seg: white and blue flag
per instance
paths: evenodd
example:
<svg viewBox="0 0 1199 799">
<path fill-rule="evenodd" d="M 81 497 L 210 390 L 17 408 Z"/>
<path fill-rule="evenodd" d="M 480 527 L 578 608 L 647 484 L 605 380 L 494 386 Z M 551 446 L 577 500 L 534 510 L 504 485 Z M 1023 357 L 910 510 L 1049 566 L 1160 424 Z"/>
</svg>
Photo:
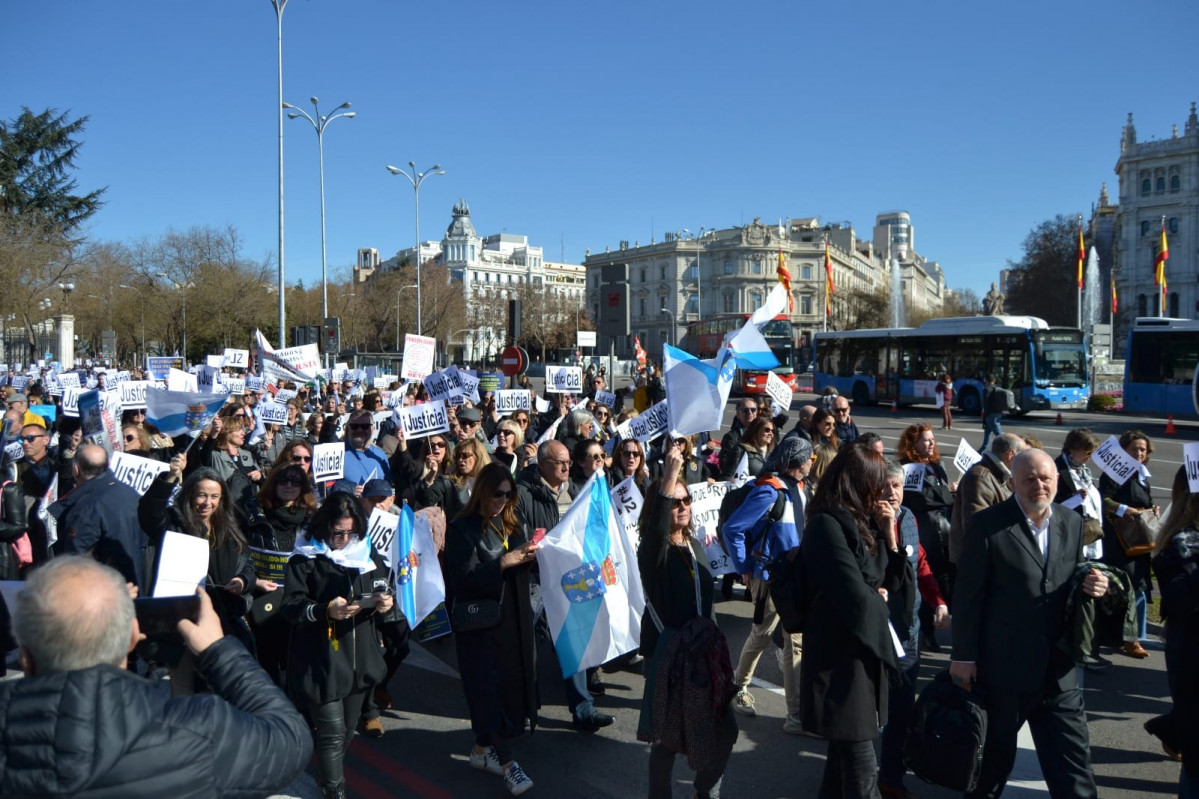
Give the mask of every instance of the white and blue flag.
<svg viewBox="0 0 1199 799">
<path fill-rule="evenodd" d="M 675 435 L 683 436 L 716 430 L 721 427 L 724 408 L 730 393 L 736 366 L 728 351 L 723 348 L 716 359 L 702 360 L 684 351 L 664 344 L 663 362 L 669 424 Z"/>
<path fill-rule="evenodd" d="M 645 599 L 636 563 L 636 555 L 622 524 L 617 520 L 609 491 L 604 482 L 598 479 L 601 471 L 588 480 L 558 525 L 541 541 L 537 553 L 545 611 L 563 675 L 569 677 L 591 667 L 598 666 L 638 647 Z"/>
<path fill-rule="evenodd" d="M 393 581 L 396 591 L 396 601 L 411 627 L 415 628 L 445 600 L 445 586 L 428 519 L 423 515 L 417 516 L 406 502 L 401 509 L 394 535 L 386 549 L 381 545 L 378 550 L 384 554 L 384 560 L 394 576 Z"/>
<path fill-rule="evenodd" d="M 727 336 L 724 344 L 730 351 L 738 368 L 749 370 L 768 370 L 779 366 L 779 362 L 761 332 L 761 327 L 787 310 L 787 293 L 782 284 L 777 284 L 768 296 L 765 303 L 755 312 L 741 329 Z"/>
<path fill-rule="evenodd" d="M 208 426 L 227 400 L 228 394 L 199 393 L 148 388 L 145 393 L 147 421 L 156 427 L 162 434 L 173 437 L 185 434 L 195 435 Z"/>
</svg>

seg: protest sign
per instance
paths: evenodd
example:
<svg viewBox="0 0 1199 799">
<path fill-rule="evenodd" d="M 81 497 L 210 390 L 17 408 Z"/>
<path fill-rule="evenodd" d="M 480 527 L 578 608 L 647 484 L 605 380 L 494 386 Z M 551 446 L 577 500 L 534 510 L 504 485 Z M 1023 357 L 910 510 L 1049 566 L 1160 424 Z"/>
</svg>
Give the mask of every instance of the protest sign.
<svg viewBox="0 0 1199 799">
<path fill-rule="evenodd" d="M 769 372 L 767 378 L 765 390 L 772 400 L 785 411 L 789 410 L 793 398 L 793 394 L 790 388 L 778 375 L 773 372 Z"/>
<path fill-rule="evenodd" d="M 249 354 L 248 350 L 231 348 L 224 348 L 223 359 L 223 368 L 229 368 L 248 369 L 249 365 Z"/>
<path fill-rule="evenodd" d="M 501 390 L 495 391 L 496 411 L 501 416 L 509 415 L 517 411 L 523 411 L 531 414 L 531 399 L 529 391 L 523 389 L 507 390 Z"/>
<path fill-rule="evenodd" d="M 198 392 L 198 383 L 196 375 L 173 368 L 170 368 L 166 377 L 167 389 L 171 391 L 175 391 Z"/>
<path fill-rule="evenodd" d="M 733 572 L 732 563 L 716 535 L 721 502 L 730 489 L 729 482 L 720 482 L 709 484 L 705 482 L 688 485 L 688 491 L 692 498 L 692 517 L 695 536 L 704 547 L 709 569 L 714 576 Z"/>
<path fill-rule="evenodd" d="M 449 431 L 448 407 L 445 400 L 435 400 L 418 405 L 398 408 L 395 411 L 396 420 L 401 426 L 406 438 L 411 439 L 425 437 L 437 433 L 444 433 Z"/>
<path fill-rule="evenodd" d="M 134 409 L 143 409 L 147 406 L 145 398 L 147 389 L 153 385 L 151 381 L 128 381 L 117 384 L 121 406 L 123 410 Z"/>
<path fill-rule="evenodd" d="M 644 499 L 633 478 L 628 477 L 611 490 L 612 501 L 618 520 L 623 524 L 630 541 L 635 549 L 639 546 L 640 541 L 639 524 L 640 513 L 644 503 Z"/>
<path fill-rule="evenodd" d="M 241 396 L 245 394 L 246 382 L 245 378 L 237 378 L 224 376 L 221 381 L 228 390 L 229 394 L 235 396 Z"/>
<path fill-rule="evenodd" d="M 372 379 L 372 387 L 379 390 L 387 388 L 390 384 L 390 378 L 386 376 L 377 376 Z"/>
<path fill-rule="evenodd" d="M 163 357 L 147 357 L 147 371 L 151 373 L 155 380 L 166 380 L 171 369 L 183 370 L 184 366 L 184 362 L 183 358 L 175 356 L 167 356 Z"/>
<path fill-rule="evenodd" d="M 1113 434 L 1092 454 L 1092 462 L 1119 485 L 1123 484 L 1140 470 L 1140 464 L 1135 458 L 1127 453 L 1120 444 L 1118 439 Z"/>
<path fill-rule="evenodd" d="M 289 405 L 271 401 L 259 402 L 255 409 L 255 416 L 264 424 L 271 424 L 286 425 L 288 420 Z"/>
<path fill-rule="evenodd" d="M 376 508 L 371 513 L 368 522 L 367 528 L 370 539 L 375 551 L 379 553 L 388 569 L 394 569 L 392 562 L 392 544 L 396 534 L 400 517 L 395 514 Z"/>
<path fill-rule="evenodd" d="M 297 391 L 289 389 L 279 389 L 275 396 L 275 402 L 286 404 L 297 396 Z"/>
<path fill-rule="evenodd" d="M 456 370 L 460 385 L 459 393 L 473 402 L 479 402 L 478 387 L 479 383 L 479 379 L 472 374 L 452 367 Z"/>
<path fill-rule="evenodd" d="M 26 388 L 29 382 L 29 378 L 26 376 L 14 376 L 11 381 L 11 385 L 15 390 L 23 392 Z"/>
<path fill-rule="evenodd" d="M 343 442 L 333 442 L 335 443 L 316 444 L 313 448 L 312 474 L 315 482 L 323 482 L 340 479 L 344 476 L 345 454 L 345 446 Z"/>
<path fill-rule="evenodd" d="M 904 476 L 903 491 L 923 492 L 926 465 L 922 463 L 911 463 L 903 466 Z"/>
<path fill-rule="evenodd" d="M 954 464 L 963 475 L 974 465 L 982 460 L 982 455 L 975 450 L 963 437 L 960 441 L 954 460 Z"/>
<path fill-rule="evenodd" d="M 551 404 L 549 401 L 538 395 L 535 399 L 535 405 L 536 409 L 539 414 L 546 413 L 550 410 Z"/>
<path fill-rule="evenodd" d="M 629 426 L 632 436 L 643 442 L 648 442 L 666 433 L 669 426 L 669 421 L 667 405 L 667 401 L 663 400 L 649 408 L 642 414 L 629 420 Z"/>
<path fill-rule="evenodd" d="M 275 582 L 281 585 L 284 580 L 287 563 L 290 557 L 289 553 L 254 547 L 247 547 L 248 556 L 257 577 Z"/>
<path fill-rule="evenodd" d="M 504 376 L 500 373 L 493 373 L 486 372 L 478 374 L 479 382 L 478 391 L 486 391 L 495 392 L 501 389 L 504 384 Z"/>
<path fill-rule="evenodd" d="M 81 392 L 78 388 L 64 388 L 62 396 L 62 408 L 64 416 L 71 417 L 78 417 L 78 399 Z"/>
<path fill-rule="evenodd" d="M 601 390 L 597 390 L 595 393 L 595 401 L 599 404 L 603 405 L 611 409 L 615 409 L 616 405 L 616 395 L 612 392 Z"/>
<path fill-rule="evenodd" d="M 245 378 L 245 392 L 256 392 L 261 393 L 265 391 L 265 381 L 262 377 L 251 375 L 247 375 Z"/>
<path fill-rule="evenodd" d="M 1192 442 L 1184 445 L 1183 450 L 1184 465 L 1188 479 L 1190 493 L 1199 493 L 1199 442 Z"/>
<path fill-rule="evenodd" d="M 71 372 L 65 372 L 58 376 L 58 381 L 60 385 L 64 387 L 81 388 L 81 384 L 78 374 Z"/>
<path fill-rule="evenodd" d="M 218 370 L 224 366 L 224 355 L 216 355 L 210 354 L 206 356 L 206 366 Z"/>
<path fill-rule="evenodd" d="M 546 366 L 545 389 L 547 393 L 580 393 L 582 389 L 582 371 L 580 367 L 560 366 Z"/>
<path fill-rule="evenodd" d="M 113 379 L 114 384 L 118 384 L 129 381 L 131 377 L 129 370 L 121 370 L 116 373 Z"/>
<path fill-rule="evenodd" d="M 156 477 L 169 469 L 169 465 L 160 461 L 123 452 L 115 452 L 110 456 L 109 467 L 118 481 L 132 488 L 140 495 L 144 495 L 151 484 Z"/>
<path fill-rule="evenodd" d="M 421 380 L 433 372 L 433 365 L 436 348 L 436 339 L 413 334 L 405 334 L 404 349 L 400 375 L 405 380 Z"/>
<path fill-rule="evenodd" d="M 316 344 L 308 344 L 300 346 L 274 350 L 274 356 L 293 370 L 309 378 L 316 376 L 316 372 L 320 369 L 321 361 L 319 350 Z"/>
</svg>

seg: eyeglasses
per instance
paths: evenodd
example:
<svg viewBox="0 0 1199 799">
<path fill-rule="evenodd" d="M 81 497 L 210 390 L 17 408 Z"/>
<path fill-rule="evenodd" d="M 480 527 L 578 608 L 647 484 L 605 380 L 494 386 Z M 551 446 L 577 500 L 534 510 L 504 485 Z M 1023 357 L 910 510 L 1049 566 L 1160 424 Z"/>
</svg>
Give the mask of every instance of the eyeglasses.
<svg viewBox="0 0 1199 799">
<path fill-rule="evenodd" d="M 303 486 L 306 481 L 301 478 L 295 477 L 285 477 L 279 479 L 276 483 L 277 486 L 295 486 L 299 487 Z"/>
<path fill-rule="evenodd" d="M 349 537 L 354 536 L 354 531 L 350 530 L 351 531 L 337 530 L 330 530 L 330 538 Z"/>
<path fill-rule="evenodd" d="M 744 407 L 738 409 L 738 413 L 747 414 L 757 414 L 759 410 L 755 407 Z"/>
<path fill-rule="evenodd" d="M 373 426 L 370 424 L 363 424 L 356 423 L 352 424 L 348 424 L 346 428 L 353 430 L 370 430 Z"/>
<path fill-rule="evenodd" d="M 497 491 L 493 492 L 492 497 L 495 499 L 502 499 L 509 500 L 518 493 L 514 490 L 510 490 L 508 491 Z"/>
<path fill-rule="evenodd" d="M 519 424 L 523 426 L 529 423 L 529 418 L 517 418 L 513 420 Z"/>
<path fill-rule="evenodd" d="M 762 432 L 767 433 L 773 434 L 775 432 L 775 428 L 771 427 L 766 427 L 765 429 L 764 427 Z"/>
<path fill-rule="evenodd" d="M 476 426 L 481 423 L 477 422 L 468 420 L 459 420 L 459 427 L 472 427 Z"/>
<path fill-rule="evenodd" d="M 36 434 L 34 435 L 28 435 L 20 436 L 20 440 L 27 443 L 31 443 L 40 438 L 49 437 L 43 434 Z"/>
<path fill-rule="evenodd" d="M 500 436 L 508 436 L 515 435 L 514 431 L 503 429 L 501 429 L 496 432 L 497 437 Z"/>
<path fill-rule="evenodd" d="M 837 414 L 844 413 L 848 413 L 850 409 L 847 407 L 837 407 L 833 409 Z"/>
<path fill-rule="evenodd" d="M 544 461 L 544 462 L 553 466 L 561 467 L 562 466 L 569 466 L 569 460 L 563 460 L 547 458 Z"/>
<path fill-rule="evenodd" d="M 673 500 L 673 507 L 677 509 L 683 506 L 690 506 L 692 503 L 692 499 L 690 495 L 683 497 L 675 497 Z"/>
<path fill-rule="evenodd" d="M 137 440 L 137 436 L 133 435 L 128 435 L 124 436 L 124 441 L 127 442 L 133 442 Z"/>
<path fill-rule="evenodd" d="M 637 451 L 629 450 L 622 450 L 620 454 L 624 457 L 638 458 L 642 457 L 641 453 Z"/>
<path fill-rule="evenodd" d="M 445 449 L 447 445 L 443 442 L 429 442 L 427 446 L 431 449 Z"/>
<path fill-rule="evenodd" d="M 584 456 L 584 460 L 589 460 L 598 462 L 604 460 L 604 453 L 593 453 Z"/>
<path fill-rule="evenodd" d="M 292 455 L 291 460 L 292 463 L 311 463 L 313 457 L 309 456 Z"/>
</svg>

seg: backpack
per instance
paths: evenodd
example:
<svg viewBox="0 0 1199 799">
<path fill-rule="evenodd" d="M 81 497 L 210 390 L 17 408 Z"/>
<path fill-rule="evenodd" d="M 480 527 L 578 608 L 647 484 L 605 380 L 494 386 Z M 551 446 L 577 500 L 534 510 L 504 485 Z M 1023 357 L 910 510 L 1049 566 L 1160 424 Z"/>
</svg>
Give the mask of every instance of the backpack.
<svg viewBox="0 0 1199 799">
<path fill-rule="evenodd" d="M 727 548 L 723 535 L 723 527 L 735 510 L 743 504 L 751 491 L 759 484 L 757 477 L 747 482 L 741 486 L 728 492 L 722 499 L 718 513 L 717 528 L 717 537 L 723 547 Z M 762 479 L 773 485 L 779 492 L 767 516 L 768 522 L 772 524 L 782 518 L 786 500 L 781 492 L 785 490 L 781 482 L 776 478 L 771 477 Z M 753 545 L 762 539 L 760 535 L 753 537 Z M 752 548 L 751 541 L 747 538 L 746 545 L 748 549 Z M 758 531 L 769 528 L 762 526 Z"/>
<path fill-rule="evenodd" d="M 910 770 L 924 781 L 966 793 L 975 790 L 981 770 L 987 727 L 987 714 L 976 682 L 972 692 L 953 684 L 946 670 L 936 675 L 933 681 L 923 689 L 913 709 L 904 749 L 904 763 Z"/>
</svg>

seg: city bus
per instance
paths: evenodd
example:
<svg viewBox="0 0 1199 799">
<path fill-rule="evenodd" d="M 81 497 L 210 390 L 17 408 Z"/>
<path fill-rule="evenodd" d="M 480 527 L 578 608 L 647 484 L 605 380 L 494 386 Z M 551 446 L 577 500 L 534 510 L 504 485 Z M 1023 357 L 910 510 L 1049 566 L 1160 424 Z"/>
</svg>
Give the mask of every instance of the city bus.
<svg viewBox="0 0 1199 799">
<path fill-rule="evenodd" d="M 934 387 L 944 373 L 952 377 L 958 407 L 968 415 L 979 415 L 985 376 L 994 373 L 998 385 L 1012 390 L 1021 413 L 1037 410 L 1086 409 L 1089 397 L 1088 358 L 1081 330 L 1049 326 L 1044 320 L 1034 317 L 994 316 L 932 319 L 917 328 L 904 328 L 819 332 L 814 335 L 815 391 L 820 394 L 828 385 L 860 405 L 876 402 L 904 404 L 935 403 Z"/>
<path fill-rule="evenodd" d="M 729 315 L 688 323 L 688 346 L 695 348 L 693 354 L 702 359 L 715 358 L 727 333 L 741 329 L 749 319 L 751 315 Z M 778 375 L 792 390 L 796 391 L 796 376 L 793 369 L 794 353 L 793 326 L 789 316 L 782 314 L 775 317 L 762 326 L 761 332 L 779 363 L 772 371 Z M 767 371 L 738 369 L 733 384 L 734 393 L 747 394 L 764 394 L 768 375 Z"/>
<path fill-rule="evenodd" d="M 1196 364 L 1199 360 L 1199 321 L 1169 318 L 1143 317 L 1136 319 L 1130 331 L 1125 356 L 1125 374 L 1123 390 L 1123 405 L 1125 412 L 1195 415 L 1199 410 L 1195 403 L 1193 385 Z"/>
</svg>

